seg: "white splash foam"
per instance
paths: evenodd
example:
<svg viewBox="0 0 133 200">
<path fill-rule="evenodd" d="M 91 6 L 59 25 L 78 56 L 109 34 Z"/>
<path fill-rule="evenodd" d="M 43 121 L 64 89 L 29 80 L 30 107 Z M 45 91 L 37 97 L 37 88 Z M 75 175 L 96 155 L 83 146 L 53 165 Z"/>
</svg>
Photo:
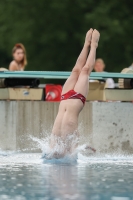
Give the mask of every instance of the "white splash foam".
<svg viewBox="0 0 133 200">
<path fill-rule="evenodd" d="M 42 158 L 44 163 L 62 163 L 73 164 L 77 163 L 78 159 L 78 156 L 83 154 L 79 154 L 80 152 L 84 153 L 84 152 L 88 151 L 89 154 L 91 154 L 93 153 L 92 150 L 87 150 L 85 149 L 87 145 L 85 144 L 77 146 L 79 139 L 77 136 L 73 135 L 68 136 L 65 142 L 60 138 L 58 136 L 58 140 L 56 137 L 56 143 L 52 149 L 49 144 L 50 144 L 51 136 L 48 135 L 48 136 L 42 139 L 39 139 L 35 137 L 31 136 L 29 137 L 37 144 L 35 144 L 37 148 L 41 149 L 42 153 Z M 67 151 L 65 150 L 68 149 L 68 151 L 67 153 L 63 153 Z"/>
<path fill-rule="evenodd" d="M 117 152 L 115 153 L 109 154 L 101 153 L 98 151 L 94 152 L 90 149 L 86 149 L 86 146 L 88 146 L 88 144 L 84 144 L 80 145 L 76 148 L 72 148 L 73 150 L 72 152 L 61 157 L 57 159 L 56 156 L 63 154 L 64 150 L 65 147 L 66 149 L 66 143 L 65 145 L 62 141 L 58 141 L 58 142 L 54 147 L 52 150 L 49 145 L 50 139 L 49 133 L 45 138 L 39 139 L 35 137 L 31 136 L 30 135 L 30 139 L 35 142 L 35 147 L 41 149 L 42 153 L 42 158 L 44 163 L 48 163 L 55 164 L 55 163 L 62 164 L 69 164 L 80 163 L 78 164 L 87 163 L 91 164 L 96 163 L 124 163 L 122 164 L 126 163 L 124 162 L 133 163 L 133 156 L 131 155 L 118 154 Z M 75 144 L 77 144 L 77 140 L 74 139 L 70 137 L 71 145 L 75 147 Z M 55 153 L 56 151 L 56 155 L 55 157 Z"/>
</svg>

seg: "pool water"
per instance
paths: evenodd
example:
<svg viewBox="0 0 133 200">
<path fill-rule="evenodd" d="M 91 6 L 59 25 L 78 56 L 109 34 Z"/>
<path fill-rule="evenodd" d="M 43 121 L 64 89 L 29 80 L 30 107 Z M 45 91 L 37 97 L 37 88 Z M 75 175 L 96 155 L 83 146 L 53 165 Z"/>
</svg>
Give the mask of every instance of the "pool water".
<svg viewBox="0 0 133 200">
<path fill-rule="evenodd" d="M 79 153 L 78 156 L 77 162 L 71 162 L 71 159 L 62 159 L 60 162 L 55 160 L 51 161 L 46 160 L 42 158 L 40 153 L 36 154 L 34 153 L 6 152 L 0 152 L 0 200 L 6 200 L 4 199 L 13 200 L 65 200 L 69 199 L 74 200 L 133 200 L 133 157 L 104 155 L 105 156 L 96 156 L 86 157 Z"/>
</svg>

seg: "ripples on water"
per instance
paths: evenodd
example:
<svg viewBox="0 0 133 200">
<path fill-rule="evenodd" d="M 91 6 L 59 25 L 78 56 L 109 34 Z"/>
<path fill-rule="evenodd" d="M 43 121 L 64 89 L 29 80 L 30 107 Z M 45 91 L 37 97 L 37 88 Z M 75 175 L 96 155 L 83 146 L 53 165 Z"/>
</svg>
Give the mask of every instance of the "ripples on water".
<svg viewBox="0 0 133 200">
<path fill-rule="evenodd" d="M 0 200 L 6 199 L 21 200 L 39 199 L 40 200 L 64 200 L 68 199 L 91 200 L 133 200 L 133 156 L 115 155 L 101 155 L 93 154 L 95 155 L 85 156 L 81 153 L 84 149 L 84 145 L 81 145 L 76 152 L 76 157 L 70 156 L 60 159 L 51 159 L 53 160 L 42 159 L 42 154 L 14 152 L 0 152 Z M 34 138 L 40 146 L 43 152 L 46 152 L 48 141 L 40 140 Z"/>
</svg>

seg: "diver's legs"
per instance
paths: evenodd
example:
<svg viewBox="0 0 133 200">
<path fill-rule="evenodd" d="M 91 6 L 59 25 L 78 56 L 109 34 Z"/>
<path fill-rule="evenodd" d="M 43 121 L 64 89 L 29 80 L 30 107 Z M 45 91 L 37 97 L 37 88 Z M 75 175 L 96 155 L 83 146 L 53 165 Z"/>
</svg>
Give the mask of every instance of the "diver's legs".
<svg viewBox="0 0 133 200">
<path fill-rule="evenodd" d="M 89 85 L 89 77 L 88 77 L 93 69 L 94 64 L 95 62 L 96 52 L 96 48 L 97 48 L 100 35 L 98 31 L 96 30 L 94 30 L 92 34 L 91 47 L 90 52 L 88 56 L 87 60 L 83 68 L 82 69 L 77 82 L 74 88 L 75 91 L 80 93 L 86 97 L 88 93 Z"/>
<path fill-rule="evenodd" d="M 76 83 L 78 79 L 80 73 L 84 65 L 85 65 L 89 50 L 90 46 L 91 40 L 93 29 L 91 29 L 87 32 L 84 45 L 82 50 L 80 54 L 72 71 L 71 74 L 66 81 L 63 87 L 62 94 L 63 94 L 69 91 L 70 90 L 74 89 Z"/>
</svg>

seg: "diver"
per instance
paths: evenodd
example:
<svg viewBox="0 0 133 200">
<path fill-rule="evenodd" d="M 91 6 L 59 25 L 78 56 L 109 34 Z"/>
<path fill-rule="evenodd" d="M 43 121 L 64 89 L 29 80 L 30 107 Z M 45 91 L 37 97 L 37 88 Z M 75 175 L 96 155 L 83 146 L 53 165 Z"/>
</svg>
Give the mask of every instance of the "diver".
<svg viewBox="0 0 133 200">
<path fill-rule="evenodd" d="M 87 33 L 85 39 L 84 45 L 82 50 L 70 75 L 66 81 L 63 87 L 62 93 L 61 100 L 59 107 L 58 113 L 53 126 L 50 142 L 50 147 L 52 151 L 54 148 L 54 153 L 50 156 L 47 158 L 61 158 L 68 154 L 71 154 L 78 144 L 78 139 L 79 135 L 78 130 L 78 118 L 79 114 L 82 110 L 85 104 L 85 103 L 89 88 L 89 76 L 93 68 L 95 61 L 96 54 L 96 50 L 98 46 L 98 42 L 100 37 L 100 33 L 95 29 L 93 31 L 92 27 Z M 59 147 L 63 146 L 62 150 L 60 151 L 56 150 L 58 145 Z"/>
</svg>

